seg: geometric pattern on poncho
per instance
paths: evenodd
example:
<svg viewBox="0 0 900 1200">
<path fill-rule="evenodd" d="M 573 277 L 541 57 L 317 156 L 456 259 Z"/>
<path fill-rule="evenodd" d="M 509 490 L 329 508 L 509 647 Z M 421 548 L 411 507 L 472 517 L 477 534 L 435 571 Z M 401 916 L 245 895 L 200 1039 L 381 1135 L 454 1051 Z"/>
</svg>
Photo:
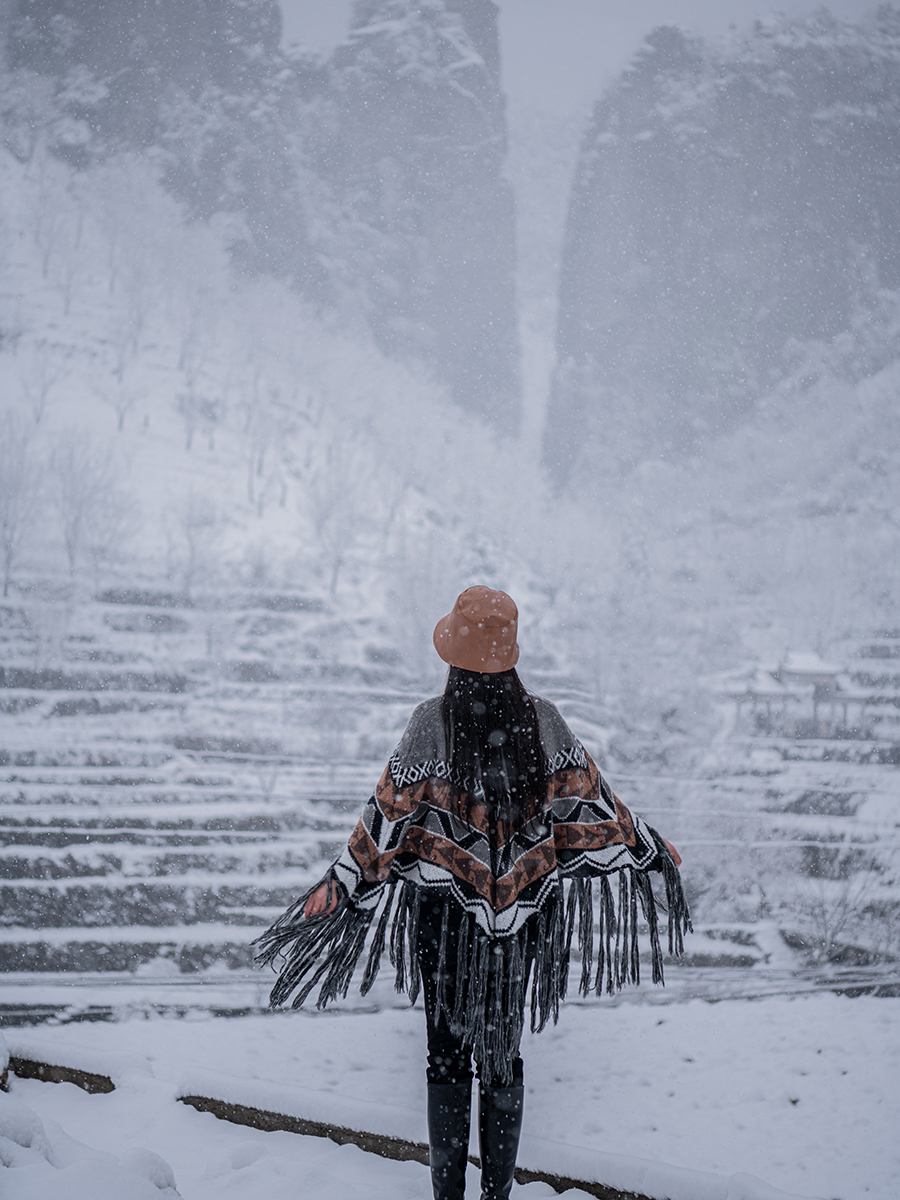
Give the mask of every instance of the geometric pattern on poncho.
<svg viewBox="0 0 900 1200">
<path fill-rule="evenodd" d="M 450 781 L 460 784 L 464 782 L 461 778 L 455 778 L 451 765 L 445 760 L 436 758 L 423 763 L 406 763 L 401 759 L 399 751 L 395 751 L 388 763 L 393 782 L 397 788 L 404 788 L 430 778 Z M 548 760 L 550 774 L 567 767 L 588 768 L 588 756 L 581 743 L 576 743 L 571 746 L 560 749 Z"/>
<path fill-rule="evenodd" d="M 409 751 L 427 745 L 426 731 L 419 726 L 410 746 L 398 746 L 333 870 L 355 905 L 374 909 L 389 878 L 400 878 L 423 889 L 451 894 L 461 909 L 472 916 L 483 931 L 496 937 L 514 934 L 542 908 L 560 876 L 604 876 L 628 867 L 646 871 L 659 852 L 651 831 L 616 798 L 591 759 L 552 706 L 542 701 L 538 710 L 541 733 L 552 769 L 544 808 L 505 840 L 490 828 L 486 805 L 474 796 L 465 822 L 452 809 L 451 770 L 442 756 L 411 762 Z M 415 713 L 433 723 L 440 712 L 428 701 L 423 714 Z M 439 741 L 443 730 L 431 730 L 433 744 Z"/>
</svg>

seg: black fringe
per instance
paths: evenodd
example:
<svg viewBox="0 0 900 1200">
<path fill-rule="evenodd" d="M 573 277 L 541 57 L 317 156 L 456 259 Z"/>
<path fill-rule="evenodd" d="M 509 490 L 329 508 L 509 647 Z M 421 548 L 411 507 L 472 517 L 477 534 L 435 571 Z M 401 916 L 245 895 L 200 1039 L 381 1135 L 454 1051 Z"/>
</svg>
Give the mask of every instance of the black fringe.
<svg viewBox="0 0 900 1200">
<path fill-rule="evenodd" d="M 594 929 L 593 910 L 593 891 L 590 878 L 574 879 L 570 887 L 578 890 L 579 912 L 579 950 L 582 962 L 582 973 L 579 988 L 580 995 L 587 996 L 590 991 L 593 956 L 593 933 Z"/>
<path fill-rule="evenodd" d="M 376 979 L 385 945 L 386 933 L 393 905 L 394 893 L 399 881 L 394 877 L 388 886 L 387 899 L 384 905 L 371 946 L 363 978 L 360 987 L 360 993 L 364 996 L 368 994 Z"/>
<path fill-rule="evenodd" d="M 659 864 L 657 869 L 662 873 L 666 892 L 666 906 L 668 914 L 668 946 L 670 956 L 681 957 L 684 951 L 683 938 L 684 932 L 693 931 L 688 904 L 683 889 L 679 872 L 671 853 L 660 835 L 651 829 L 658 851 Z"/>
<path fill-rule="evenodd" d="M 598 966 L 594 985 L 594 989 L 598 995 L 602 994 L 605 976 L 607 994 L 613 994 L 616 987 L 613 972 L 613 953 L 612 944 L 613 932 L 616 927 L 616 916 L 612 890 L 608 877 L 602 876 L 599 881 L 600 887 L 600 951 L 598 955 Z"/>
<path fill-rule="evenodd" d="M 651 954 L 652 980 L 654 984 L 664 984 L 663 956 L 661 950 L 659 941 L 658 920 L 655 899 L 653 895 L 651 882 L 647 874 L 640 874 L 636 880 L 642 912 L 648 926 Z"/>
<path fill-rule="evenodd" d="M 306 902 L 317 888 L 318 884 L 301 896 L 254 944 L 259 949 L 255 960 L 263 965 L 273 965 L 277 957 L 283 958 L 283 965 L 270 995 L 270 1004 L 274 1007 L 283 1004 L 297 988 L 292 1007 L 300 1008 L 321 979 L 322 983 L 316 1006 L 322 1008 L 331 1000 L 347 994 L 354 970 L 361 955 L 373 913 L 359 911 L 342 895 L 335 910 L 306 919 L 302 914 Z M 339 885 L 329 876 L 327 900 L 329 905 Z"/>
<path fill-rule="evenodd" d="M 399 994 L 407 990 L 406 934 L 407 930 L 407 917 L 409 906 L 410 892 L 416 889 L 405 886 L 401 890 L 391 930 L 389 949 L 389 961 L 396 970 L 395 981 L 395 989 Z M 410 976 L 414 973 L 414 968 L 411 963 Z"/>
<path fill-rule="evenodd" d="M 408 991 L 410 1005 L 414 1004 L 419 994 L 421 979 L 417 961 L 415 957 L 418 940 L 418 932 L 421 904 L 421 889 L 412 886 L 409 890 L 412 894 L 408 909 L 408 940 L 410 959 L 410 981 Z"/>
<path fill-rule="evenodd" d="M 445 899 L 442 915 L 439 951 L 439 963 L 441 967 L 438 975 L 436 992 L 437 1000 L 437 1010 L 434 1019 L 439 1022 L 442 1012 L 449 1017 L 449 1003 L 447 997 L 447 988 L 451 978 L 443 966 L 447 961 L 449 933 L 450 905 Z M 458 957 L 458 965 L 462 956 L 461 948 Z"/>
<path fill-rule="evenodd" d="M 609 993 L 640 980 L 639 909 L 648 927 L 653 983 L 663 983 L 663 957 L 655 898 L 648 873 L 625 868 L 619 872 L 619 896 L 615 903 L 608 876 L 599 877 L 596 916 L 593 878 L 571 878 L 567 898 L 560 878 L 539 911 L 514 934 L 490 938 L 478 926 L 473 916 L 460 910 L 450 895 L 444 897 L 439 950 L 437 1019 L 443 1013 L 453 1032 L 473 1051 L 487 1077 L 510 1084 L 512 1064 L 518 1053 L 530 985 L 530 1027 L 536 1033 L 556 1019 L 568 984 L 570 954 L 576 926 L 582 966 L 579 993 Z M 321 981 L 316 1007 L 320 1008 L 347 992 L 377 910 L 358 910 L 342 895 L 334 912 L 306 919 L 302 909 L 315 887 L 299 898 L 257 941 L 257 962 L 271 966 L 279 956 L 283 962 L 270 998 L 273 1007 L 284 1003 L 295 992 L 292 1007 L 300 1007 Z M 391 965 L 395 968 L 395 988 L 415 1001 L 421 984 L 416 954 L 421 897 L 420 888 L 395 878 L 386 889 L 359 990 L 365 995 L 373 986 L 386 945 Z M 683 934 L 692 928 L 680 877 L 666 844 L 654 833 L 666 894 L 669 954 L 683 954 Z M 451 915 L 459 920 L 456 961 L 448 962 Z M 599 934 L 596 973 L 593 969 L 595 924 Z M 329 901 L 337 884 L 329 878 Z"/>
<path fill-rule="evenodd" d="M 579 896 L 579 890 L 575 885 L 577 881 L 573 880 L 568 892 L 567 906 L 566 911 L 564 941 L 564 953 L 561 971 L 561 988 L 563 995 L 567 992 L 568 985 L 570 954 Z"/>
</svg>

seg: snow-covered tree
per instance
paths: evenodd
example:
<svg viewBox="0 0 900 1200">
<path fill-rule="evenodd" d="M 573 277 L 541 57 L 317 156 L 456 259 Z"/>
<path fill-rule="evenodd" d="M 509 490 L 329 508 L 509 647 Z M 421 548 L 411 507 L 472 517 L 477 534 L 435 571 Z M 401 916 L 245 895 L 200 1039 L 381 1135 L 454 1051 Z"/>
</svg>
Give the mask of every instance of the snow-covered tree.
<svg viewBox="0 0 900 1200">
<path fill-rule="evenodd" d="M 192 488 L 172 503 L 167 514 L 168 521 L 170 572 L 178 577 L 185 594 L 189 596 L 199 583 L 208 583 L 215 575 L 219 567 L 219 550 L 227 521 L 214 501 L 196 488 Z"/>
<path fill-rule="evenodd" d="M 51 451 L 50 499 L 64 547 L 70 573 L 74 574 L 83 554 L 87 553 L 95 563 L 111 555 L 130 532 L 125 517 L 131 507 L 120 482 L 120 472 L 111 453 L 81 430 L 73 428 L 56 438 Z"/>
<path fill-rule="evenodd" d="M 19 414 L 11 410 L 2 413 L 2 435 L 0 439 L 0 557 L 3 573 L 3 596 L 7 597 L 13 573 L 22 551 L 40 516 L 41 490 L 41 472 L 33 434 Z"/>
</svg>

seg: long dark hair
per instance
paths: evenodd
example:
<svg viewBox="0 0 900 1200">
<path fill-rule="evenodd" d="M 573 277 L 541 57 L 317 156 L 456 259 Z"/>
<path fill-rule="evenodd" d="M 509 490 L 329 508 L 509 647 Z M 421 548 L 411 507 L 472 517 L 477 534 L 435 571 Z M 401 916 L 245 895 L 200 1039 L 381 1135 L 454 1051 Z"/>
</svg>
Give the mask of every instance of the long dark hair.
<svg viewBox="0 0 900 1200">
<path fill-rule="evenodd" d="M 492 827 L 499 828 L 508 836 L 539 808 L 546 793 L 549 771 L 547 756 L 540 738 L 535 704 L 514 669 L 487 675 L 451 666 L 442 700 L 442 712 L 458 814 L 468 822 L 474 800 L 484 800 Z"/>
</svg>

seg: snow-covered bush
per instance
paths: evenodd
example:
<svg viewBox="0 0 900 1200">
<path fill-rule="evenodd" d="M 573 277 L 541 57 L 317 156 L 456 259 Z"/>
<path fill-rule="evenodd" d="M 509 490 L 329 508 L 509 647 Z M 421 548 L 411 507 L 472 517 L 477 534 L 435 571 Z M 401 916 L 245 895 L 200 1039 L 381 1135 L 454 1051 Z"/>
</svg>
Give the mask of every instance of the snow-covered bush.
<svg viewBox="0 0 900 1200">
<path fill-rule="evenodd" d="M 55 1123 L 42 1121 L 35 1112 L 13 1096 L 0 1092 L 0 1165 L 3 1169 L 3 1200 L 56 1200 L 62 1196 L 71 1200 L 179 1200 L 174 1175 L 169 1164 L 153 1151 L 136 1147 L 128 1150 L 121 1159 L 78 1142 Z"/>
</svg>

